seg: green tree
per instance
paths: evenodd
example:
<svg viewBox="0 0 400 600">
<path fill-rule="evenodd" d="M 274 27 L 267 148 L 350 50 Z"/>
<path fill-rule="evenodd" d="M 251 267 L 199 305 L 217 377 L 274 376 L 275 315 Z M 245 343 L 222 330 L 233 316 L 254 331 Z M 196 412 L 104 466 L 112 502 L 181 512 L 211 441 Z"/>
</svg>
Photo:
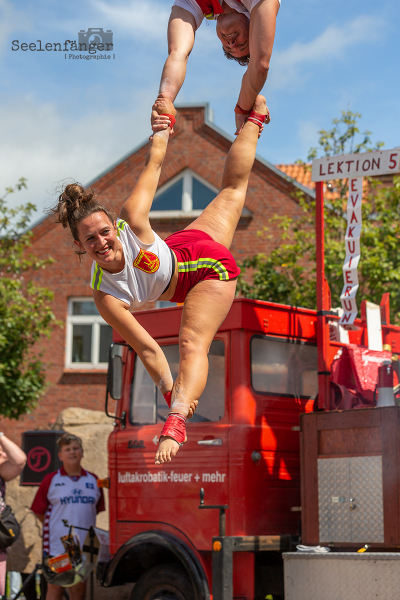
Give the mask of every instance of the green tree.
<svg viewBox="0 0 400 600">
<path fill-rule="evenodd" d="M 7 207 L 6 196 L 27 187 L 25 179 L 21 178 L 14 188 L 7 188 L 3 198 L 0 198 L 0 415 L 17 420 L 22 414 L 32 412 L 45 388 L 45 376 L 44 365 L 31 347 L 43 336 L 49 335 L 55 320 L 49 304 L 54 295 L 48 290 L 37 286 L 31 281 L 25 281 L 24 277 L 29 271 L 41 269 L 53 261 L 48 258 L 42 260 L 29 253 L 31 242 L 32 232 L 27 229 L 35 209 L 34 205 L 29 203 L 15 208 Z"/>
<path fill-rule="evenodd" d="M 303 193 L 297 193 L 296 197 L 303 212 L 301 218 L 275 216 L 272 226 L 280 231 L 280 244 L 268 255 L 260 254 L 245 260 L 242 266 L 252 279 L 252 284 L 247 283 L 242 275 L 239 282 L 239 291 L 245 296 L 297 306 L 316 308 L 315 206 Z M 384 292 L 391 292 L 391 314 L 392 322 L 400 323 L 400 255 L 399 251 L 400 231 L 400 177 L 395 177 L 389 187 L 369 179 L 368 190 L 363 193 L 363 225 L 361 235 L 361 258 L 358 270 L 360 284 L 357 296 L 359 302 L 364 299 L 379 303 Z M 343 286 L 342 266 L 345 258 L 344 238 L 346 229 L 347 180 L 337 180 L 327 184 L 334 196 L 325 201 L 325 266 L 327 279 L 331 289 L 333 306 L 340 306 L 340 296 Z M 357 123 L 361 115 L 347 111 L 338 119 L 334 119 L 332 129 L 319 131 L 319 147 L 310 149 L 308 162 L 320 155 L 327 156 L 338 154 L 365 152 L 379 149 L 384 143 L 372 144 L 369 131 L 360 134 Z M 273 238 L 266 227 L 259 235 Z M 306 169 L 310 167 L 298 160 Z"/>
</svg>

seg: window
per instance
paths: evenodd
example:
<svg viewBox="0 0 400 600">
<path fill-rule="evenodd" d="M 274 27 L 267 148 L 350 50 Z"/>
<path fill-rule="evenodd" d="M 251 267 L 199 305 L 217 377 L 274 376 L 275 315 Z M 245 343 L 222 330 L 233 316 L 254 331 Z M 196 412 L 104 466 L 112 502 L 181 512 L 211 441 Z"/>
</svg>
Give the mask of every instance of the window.
<svg viewBox="0 0 400 600">
<path fill-rule="evenodd" d="M 156 301 L 155 303 L 155 307 L 156 309 L 165 308 L 169 308 L 175 306 L 177 306 L 177 303 L 168 301 Z"/>
<path fill-rule="evenodd" d="M 178 210 L 182 210 L 183 188 L 183 178 L 181 178 L 174 183 L 170 184 L 164 191 L 155 196 L 152 206 L 152 210 L 161 210 L 165 211 Z"/>
<path fill-rule="evenodd" d="M 169 410 L 165 400 L 147 372 L 140 359 L 136 356 L 131 392 L 130 419 L 133 424 L 148 424 L 165 423 Z M 223 418 L 225 407 L 225 352 L 224 343 L 220 340 L 214 340 L 211 345 L 209 355 L 209 373 L 206 387 L 200 399 L 199 404 L 194 415 L 187 423 L 218 421 Z M 170 367 L 174 381 L 178 373 L 179 361 L 179 348 L 176 344 L 162 347 Z"/>
<path fill-rule="evenodd" d="M 200 214 L 209 203 L 215 198 L 219 191 L 208 183 L 201 177 L 193 173 L 190 169 L 186 169 L 181 173 L 172 179 L 158 190 L 155 196 L 150 214 L 151 217 L 160 218 L 167 213 L 177 214 L 188 213 L 193 216 Z"/>
<path fill-rule="evenodd" d="M 270 394 L 287 395 L 299 397 L 315 397 L 318 391 L 317 360 L 317 347 L 314 345 L 258 336 L 254 336 L 251 340 L 251 368 L 252 386 L 256 392 Z"/>
<path fill-rule="evenodd" d="M 67 329 L 66 358 L 66 368 L 90 368 L 107 368 L 109 348 L 112 341 L 112 328 L 103 320 L 98 311 L 93 300 L 89 298 L 70 298 L 68 306 Z"/>
</svg>

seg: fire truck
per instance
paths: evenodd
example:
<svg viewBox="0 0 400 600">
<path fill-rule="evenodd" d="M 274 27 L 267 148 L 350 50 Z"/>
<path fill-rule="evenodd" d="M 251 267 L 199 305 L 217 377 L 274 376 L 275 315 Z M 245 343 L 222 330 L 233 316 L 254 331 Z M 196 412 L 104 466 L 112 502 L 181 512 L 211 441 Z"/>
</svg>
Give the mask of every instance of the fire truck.
<svg viewBox="0 0 400 600">
<path fill-rule="evenodd" d="M 317 311 L 240 298 L 236 299 L 210 347 L 208 382 L 193 418 L 187 422 L 187 441 L 170 464 L 154 465 L 154 455 L 169 408 L 132 348 L 115 332 L 109 363 L 106 409 L 115 426 L 108 443 L 109 465 L 110 562 L 98 566 L 98 579 L 105 588 L 135 581 L 130 600 L 330 600 L 398 598 L 400 543 L 399 477 L 400 461 L 400 413 L 393 394 L 393 376 L 400 347 L 400 328 L 390 324 L 388 293 L 378 309 L 382 349 L 370 349 L 377 328 L 364 301 L 360 318 L 354 319 L 350 330 L 339 327 L 340 316 L 332 310 L 329 289 L 324 275 L 323 186 L 317 183 Z M 181 306 L 137 312 L 134 316 L 163 349 L 175 378 L 179 362 L 178 337 L 182 310 Z M 326 546 L 332 552 L 296 553 L 299 542 L 304 546 Z M 374 584 L 382 591 L 388 580 L 397 592 L 375 595 Z M 379 395 L 385 386 L 391 388 L 389 402 L 379 402 Z M 378 379 L 386 368 L 387 376 L 379 390 Z"/>
<path fill-rule="evenodd" d="M 233 597 L 250 599 L 271 593 L 274 598 L 281 598 L 282 550 L 291 548 L 299 533 L 300 493 L 299 415 L 312 409 L 318 386 L 317 373 L 316 312 L 237 298 L 211 345 L 209 356 L 209 378 L 195 414 L 187 423 L 187 441 L 170 464 L 154 465 L 154 457 L 162 425 L 169 413 L 165 401 L 133 351 L 115 335 L 109 383 L 110 396 L 118 399 L 115 428 L 109 440 L 110 553 L 115 556 L 107 569 L 103 584 L 110 585 L 137 580 L 131 600 L 166 597 L 188 600 L 207 600 L 211 591 L 218 598 L 216 587 L 233 589 Z M 175 376 L 179 361 L 178 341 L 181 307 L 136 312 L 135 317 L 160 344 Z M 216 581 L 215 572 L 220 573 L 220 581 Z"/>
</svg>

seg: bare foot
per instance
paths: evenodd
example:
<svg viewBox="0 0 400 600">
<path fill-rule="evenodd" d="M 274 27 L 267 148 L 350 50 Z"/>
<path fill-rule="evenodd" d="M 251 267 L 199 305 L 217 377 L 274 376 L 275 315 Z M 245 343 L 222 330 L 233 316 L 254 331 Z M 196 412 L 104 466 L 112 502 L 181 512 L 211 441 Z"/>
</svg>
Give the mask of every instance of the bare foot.
<svg viewBox="0 0 400 600">
<path fill-rule="evenodd" d="M 258 95 L 254 103 L 252 110 L 258 113 L 266 116 L 265 124 L 268 124 L 270 121 L 270 115 L 268 107 L 266 105 L 266 100 L 264 96 L 260 95 Z"/>
<path fill-rule="evenodd" d="M 165 462 L 171 462 L 171 460 L 177 453 L 180 447 L 180 445 L 177 441 L 172 438 L 168 436 L 162 436 L 160 439 L 158 449 L 155 456 L 155 464 L 161 464 Z M 185 441 L 187 439 L 185 436 Z"/>
</svg>

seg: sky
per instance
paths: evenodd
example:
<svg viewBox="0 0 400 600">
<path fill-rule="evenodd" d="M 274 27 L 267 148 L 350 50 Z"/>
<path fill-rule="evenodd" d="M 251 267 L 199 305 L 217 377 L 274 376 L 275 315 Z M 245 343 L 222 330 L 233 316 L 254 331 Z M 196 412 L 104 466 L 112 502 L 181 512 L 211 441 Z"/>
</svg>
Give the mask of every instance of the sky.
<svg viewBox="0 0 400 600">
<path fill-rule="evenodd" d="M 166 31 L 172 0 L 72 0 L 62 3 L 51 0 L 0 0 L 0 196 L 21 177 L 26 177 L 28 189 L 8 196 L 10 206 L 32 201 L 38 208 L 34 221 L 43 218 L 43 208 L 50 206 L 63 182 L 73 180 L 86 184 L 146 140 L 150 133 L 150 108 L 157 95 L 161 71 L 167 55 Z M 324 0 L 283 0 L 277 19 L 276 38 L 267 81 L 263 91 L 271 112 L 271 121 L 259 140 L 258 155 L 274 164 L 291 163 L 299 158 L 306 159 L 309 148 L 318 144 L 318 130 L 330 128 L 332 120 L 346 110 L 361 113 L 360 128 L 371 131 L 373 140 L 383 140 L 387 149 L 400 146 L 400 79 L 398 74 L 400 3 L 396 0 Z M 205 21 L 197 32 L 195 47 L 189 59 L 187 77 L 175 104 L 208 103 L 214 114 L 214 124 L 232 136 L 234 132 L 234 108 L 245 68 L 224 58 L 215 31 L 215 23 Z M 112 31 L 114 45 L 111 59 L 90 60 L 72 59 L 65 52 L 22 50 L 21 43 L 63 43 L 67 39 L 78 40 L 78 32 L 100 27 Z"/>
</svg>

